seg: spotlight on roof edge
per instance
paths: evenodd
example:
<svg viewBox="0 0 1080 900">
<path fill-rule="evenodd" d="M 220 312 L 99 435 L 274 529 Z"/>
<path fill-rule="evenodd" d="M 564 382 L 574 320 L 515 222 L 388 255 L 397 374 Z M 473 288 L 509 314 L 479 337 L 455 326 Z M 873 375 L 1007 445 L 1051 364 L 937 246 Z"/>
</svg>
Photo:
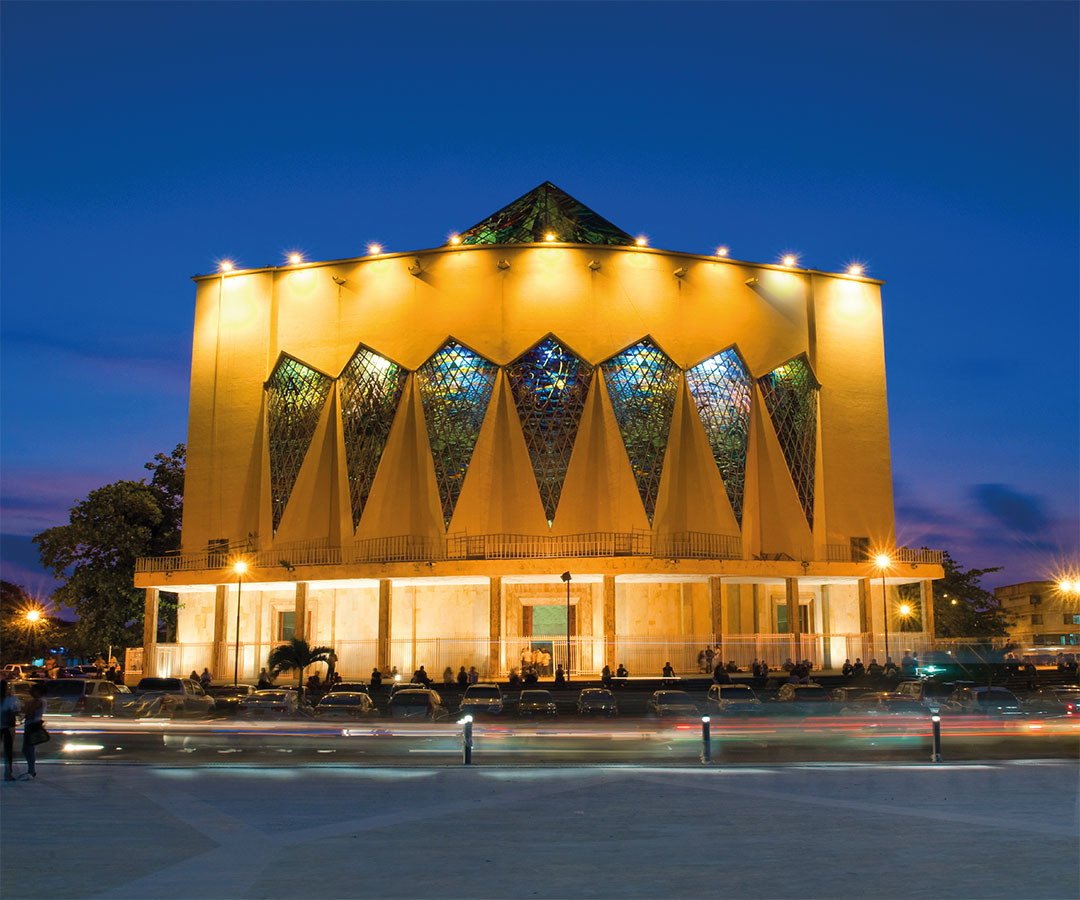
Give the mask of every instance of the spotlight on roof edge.
<svg viewBox="0 0 1080 900">
<path fill-rule="evenodd" d="M 726 246 L 719 246 L 716 251 L 716 255 L 720 257 L 727 257 L 729 254 L 729 248 Z"/>
<path fill-rule="evenodd" d="M 222 272 L 230 272 L 234 270 L 234 265 L 232 261 L 228 260 L 222 260 L 219 264 L 219 270 Z"/>
<path fill-rule="evenodd" d="M 795 255 L 788 254 L 783 257 L 782 261 L 782 265 L 786 267 L 793 267 L 798 263 L 798 259 Z"/>
<path fill-rule="evenodd" d="M 461 243 L 461 237 L 457 234 L 452 234 L 449 239 L 449 243 L 453 245 L 457 245 Z"/>
<path fill-rule="evenodd" d="M 547 242 L 555 242 L 556 238 L 555 234 L 549 232 L 549 233 L 545 234 L 544 240 Z"/>
<path fill-rule="evenodd" d="M 858 264 L 854 264 L 849 266 L 846 274 L 853 276 L 862 276 L 864 272 L 864 267 Z"/>
<path fill-rule="evenodd" d="M 367 246 L 368 251 L 369 255 L 377 255 L 381 254 L 383 247 L 379 244 L 373 243 Z"/>
<path fill-rule="evenodd" d="M 645 247 L 648 243 L 647 238 L 643 236 L 640 236 L 635 239 L 635 245 L 641 247 Z"/>
<path fill-rule="evenodd" d="M 295 253 L 289 253 L 288 260 L 291 265 L 295 265 L 299 264 L 303 261 L 302 254 L 293 252 Z"/>
</svg>

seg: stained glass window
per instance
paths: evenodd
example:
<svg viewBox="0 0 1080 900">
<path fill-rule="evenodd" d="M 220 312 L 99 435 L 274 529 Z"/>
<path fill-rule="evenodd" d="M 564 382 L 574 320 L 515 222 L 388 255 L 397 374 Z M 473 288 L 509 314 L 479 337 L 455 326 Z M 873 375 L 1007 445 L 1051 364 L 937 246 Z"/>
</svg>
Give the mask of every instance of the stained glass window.
<svg viewBox="0 0 1080 900">
<path fill-rule="evenodd" d="M 508 366 L 506 372 L 515 401 L 538 487 L 549 525 L 554 519 L 575 439 L 589 389 L 593 367 L 578 358 L 553 337 L 547 337 Z"/>
<path fill-rule="evenodd" d="M 281 356 L 265 386 L 268 413 L 272 522 L 276 532 L 316 429 L 321 412 L 334 380 L 289 356 Z"/>
<path fill-rule="evenodd" d="M 497 370 L 495 364 L 451 339 L 416 371 L 416 381 L 422 402 L 446 526 L 448 526 L 458 499 L 491 395 Z"/>
<path fill-rule="evenodd" d="M 679 386 L 680 369 L 664 353 L 649 340 L 644 340 L 603 363 L 602 367 L 615 414 L 631 464 L 640 495 L 650 521 L 653 517 L 674 406 Z"/>
<path fill-rule="evenodd" d="M 634 245 L 635 239 L 551 183 L 545 182 L 486 219 L 458 235 L 462 244 L 503 244 L 544 242 L 550 233 L 557 242 L 611 245 Z"/>
<path fill-rule="evenodd" d="M 759 379 L 763 397 L 809 525 L 813 528 L 813 512 L 814 490 L 818 384 L 805 357 L 798 357 Z"/>
<path fill-rule="evenodd" d="M 685 372 L 690 393 L 704 427 L 713 456 L 722 478 L 736 519 L 741 526 L 743 509 L 752 383 L 745 367 L 737 352 L 732 347 L 707 359 Z"/>
<path fill-rule="evenodd" d="M 339 388 L 353 527 L 358 526 L 390 431 L 407 376 L 406 371 L 391 361 L 361 344 L 339 377 Z"/>
</svg>

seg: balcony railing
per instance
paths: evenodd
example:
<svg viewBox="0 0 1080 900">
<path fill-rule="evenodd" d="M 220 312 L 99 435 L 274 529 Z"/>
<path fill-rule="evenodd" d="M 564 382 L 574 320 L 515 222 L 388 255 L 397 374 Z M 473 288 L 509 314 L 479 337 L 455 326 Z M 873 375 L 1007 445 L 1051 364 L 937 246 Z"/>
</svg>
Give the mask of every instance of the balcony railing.
<svg viewBox="0 0 1080 900">
<path fill-rule="evenodd" d="M 222 549 L 140 558 L 136 564 L 136 573 L 171 573 L 228 568 L 236 559 L 243 557 L 251 567 L 264 568 L 373 563 L 574 558 L 644 557 L 648 558 L 737 560 L 743 558 L 741 537 L 734 535 L 698 532 L 652 534 L 648 532 L 597 532 L 571 535 L 453 534 L 442 538 L 406 535 L 367 539 L 356 542 L 349 551 L 329 545 L 326 539 L 285 544 L 268 550 Z M 895 562 L 911 564 L 942 564 L 943 551 L 899 548 L 889 553 Z M 868 562 L 849 545 L 831 544 L 826 547 L 827 562 Z"/>
</svg>

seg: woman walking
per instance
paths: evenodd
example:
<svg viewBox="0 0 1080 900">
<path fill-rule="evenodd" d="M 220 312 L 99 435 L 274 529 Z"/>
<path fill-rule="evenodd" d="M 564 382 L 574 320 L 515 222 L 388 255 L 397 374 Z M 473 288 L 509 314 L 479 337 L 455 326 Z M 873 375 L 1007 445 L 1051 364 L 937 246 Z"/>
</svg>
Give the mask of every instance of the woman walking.
<svg viewBox="0 0 1080 900">
<path fill-rule="evenodd" d="M 25 711 L 23 731 L 23 753 L 27 763 L 27 775 L 31 778 L 36 778 L 36 754 L 37 744 L 43 742 L 37 737 L 37 733 L 44 733 L 43 715 L 45 706 L 43 698 L 45 689 L 39 684 L 34 684 L 31 690 L 31 695 Z"/>
<path fill-rule="evenodd" d="M 19 706 L 18 700 L 13 694 L 9 694 L 7 681 L 3 679 L 0 683 L 0 731 L 2 731 L 2 737 L 4 764 L 4 781 L 15 781 L 13 773 L 13 754 L 14 734 L 16 726 L 16 718 Z"/>
</svg>

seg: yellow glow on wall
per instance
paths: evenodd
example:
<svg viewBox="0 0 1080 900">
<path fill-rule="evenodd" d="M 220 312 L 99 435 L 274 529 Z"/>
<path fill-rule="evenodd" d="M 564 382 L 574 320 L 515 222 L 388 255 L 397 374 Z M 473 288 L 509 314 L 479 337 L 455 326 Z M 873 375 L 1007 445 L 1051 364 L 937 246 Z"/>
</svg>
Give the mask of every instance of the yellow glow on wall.
<svg viewBox="0 0 1080 900">
<path fill-rule="evenodd" d="M 258 309 L 253 297 L 253 287 L 250 283 L 251 275 L 239 275 L 224 281 L 221 310 L 221 323 L 223 331 L 243 329 L 253 324 L 257 317 Z"/>
<path fill-rule="evenodd" d="M 836 298 L 836 310 L 839 317 L 853 324 L 865 320 L 874 309 L 874 305 L 870 299 L 867 284 L 839 279 L 835 282 Z"/>
<path fill-rule="evenodd" d="M 305 296 L 311 294 L 318 286 L 317 270 L 313 268 L 306 268 L 286 273 L 285 277 L 289 290 L 300 296 Z"/>
</svg>

